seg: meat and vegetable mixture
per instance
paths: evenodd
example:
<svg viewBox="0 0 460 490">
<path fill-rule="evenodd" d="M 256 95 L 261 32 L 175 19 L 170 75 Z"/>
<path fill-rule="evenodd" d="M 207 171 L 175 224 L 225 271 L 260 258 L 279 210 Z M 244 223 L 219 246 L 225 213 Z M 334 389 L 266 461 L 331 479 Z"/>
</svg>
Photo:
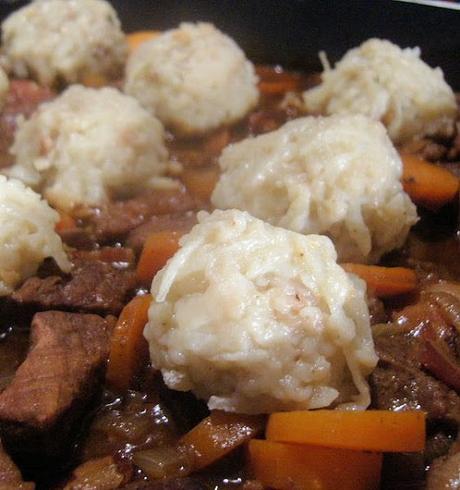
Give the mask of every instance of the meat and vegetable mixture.
<svg viewBox="0 0 460 490">
<path fill-rule="evenodd" d="M 234 41 L 209 23 L 184 23 L 166 32 L 150 30 L 125 35 L 113 7 L 103 0 L 37 0 L 12 14 L 2 25 L 0 91 L 0 489 L 188 490 L 199 489 L 289 490 L 460 489 L 460 304 L 459 229 L 460 124 L 458 100 L 439 69 L 425 64 L 417 47 L 402 49 L 386 40 L 372 39 L 352 49 L 333 67 L 322 52 L 323 72 L 308 74 L 252 64 Z"/>
</svg>

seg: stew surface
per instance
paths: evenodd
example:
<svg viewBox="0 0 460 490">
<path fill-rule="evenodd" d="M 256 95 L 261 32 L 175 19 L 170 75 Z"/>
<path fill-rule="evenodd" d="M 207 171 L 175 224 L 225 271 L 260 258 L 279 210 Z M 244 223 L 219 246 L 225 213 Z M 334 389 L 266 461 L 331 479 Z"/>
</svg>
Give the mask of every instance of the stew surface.
<svg viewBox="0 0 460 490">
<path fill-rule="evenodd" d="M 143 193 L 124 201 L 113 201 L 99 208 L 79 208 L 72 216 L 63 214 L 57 229 L 68 248 L 74 267 L 69 275 L 62 274 L 51 260 L 44 263 L 36 276 L 29 279 L 9 297 L 1 299 L 0 376 L 0 424 L 4 446 L 20 468 L 25 481 L 35 481 L 38 488 L 216 489 L 239 488 L 254 490 L 262 488 L 247 466 L 245 449 L 240 447 L 205 469 L 176 449 L 181 438 L 210 414 L 205 405 L 190 394 L 167 390 L 159 374 L 150 367 L 146 342 L 134 344 L 135 376 L 120 387 L 104 366 L 113 344 L 115 321 L 130 300 L 148 293 L 149 280 L 140 273 L 139 257 L 148 238 L 163 233 L 185 234 L 196 222 L 197 210 L 211 210 L 210 195 L 219 173 L 217 159 L 226 144 L 273 130 L 302 114 L 292 95 L 286 102 L 286 92 L 300 93 L 318 82 L 318 75 L 288 72 L 279 67 L 259 66 L 261 98 L 257 107 L 241 122 L 199 138 L 187 139 L 168 133 L 167 142 L 173 160 L 182 165 L 181 188 Z M 421 409 L 427 413 L 428 427 L 425 453 L 395 453 L 384 457 L 382 488 L 423 488 L 427 469 L 434 465 L 454 475 L 457 468 L 456 436 L 460 419 L 460 267 L 458 259 L 460 255 L 458 202 L 453 202 L 436 211 L 419 208 L 420 218 L 402 250 L 386 255 L 380 265 L 409 267 L 417 272 L 416 292 L 381 300 L 370 293 L 369 303 L 379 364 L 371 376 L 372 407 L 387 410 Z M 30 115 L 40 102 L 54 97 L 54 93 L 26 80 L 12 81 L 7 103 L 0 117 L 0 165 L 11 165 L 9 149 L 17 114 Z M 460 176 L 460 134 L 450 141 L 423 140 L 401 149 L 437 163 Z M 238 426 L 221 419 L 222 441 L 262 433 L 265 422 L 264 417 L 250 420 Z M 59 330 L 47 328 L 52 323 L 59 323 Z M 166 481 L 154 480 L 158 475 L 170 478 Z M 71 407 L 62 413 L 61 406 Z"/>
</svg>

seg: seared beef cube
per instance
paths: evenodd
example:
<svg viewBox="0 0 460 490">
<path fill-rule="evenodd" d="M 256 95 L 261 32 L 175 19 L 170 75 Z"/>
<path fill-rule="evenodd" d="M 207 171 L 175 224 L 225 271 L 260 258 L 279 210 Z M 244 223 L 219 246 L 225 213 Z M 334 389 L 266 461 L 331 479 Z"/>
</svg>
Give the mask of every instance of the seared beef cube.
<svg viewBox="0 0 460 490">
<path fill-rule="evenodd" d="M 60 309 L 91 313 L 118 314 L 126 302 L 129 292 L 135 288 L 136 284 L 135 273 L 133 269 L 134 257 L 132 250 L 119 248 L 107 248 L 92 252 L 75 252 L 72 257 L 73 267 L 70 277 L 56 276 L 51 276 L 44 278 L 34 277 L 30 278 L 12 295 L 12 299 L 20 304 L 37 306 L 40 310 Z"/>
<path fill-rule="evenodd" d="M 395 410 L 399 409 L 412 410 L 420 409 L 426 412 L 429 420 L 447 420 L 460 424 L 460 397 L 441 382 L 420 370 L 380 365 L 372 374 L 370 380 L 371 384 L 373 407 L 388 410 Z"/>
<path fill-rule="evenodd" d="M 0 442 L 0 490 L 31 490 L 35 489 L 35 485 L 32 483 L 27 483 L 23 482 L 22 477 L 20 472 L 14 463 L 9 456 L 4 450 L 2 445 Z"/>
<path fill-rule="evenodd" d="M 168 214 L 173 213 L 182 213 L 196 208 L 196 204 L 192 198 L 183 187 L 176 190 L 156 190 L 145 193 L 137 197 L 128 200 L 112 202 L 100 208 L 83 212 L 82 218 L 94 227 L 94 233 L 96 237 L 100 242 L 105 243 L 118 239 L 126 235 L 130 231 L 140 225 L 151 216 Z"/>
<path fill-rule="evenodd" d="M 452 451 L 450 455 L 440 458 L 432 465 L 428 474 L 427 483 L 427 490 L 454 490 L 459 488 L 460 476 L 460 452 L 456 452 Z"/>
<path fill-rule="evenodd" d="M 425 371 L 421 361 L 424 350 L 424 338 L 420 335 L 414 335 L 410 332 L 400 334 L 379 335 L 374 338 L 377 353 L 380 359 L 379 363 L 370 378 L 373 406 L 380 409 L 420 409 L 426 411 L 429 420 L 444 420 L 460 424 L 460 397 L 444 383 Z"/>
<path fill-rule="evenodd" d="M 58 455 L 62 448 L 69 443 L 68 438 L 76 421 L 80 418 L 80 411 L 93 397 L 99 385 L 104 372 L 109 349 L 109 338 L 112 322 L 98 316 L 50 311 L 36 314 L 33 319 L 31 329 L 31 347 L 26 359 L 19 367 L 11 383 L 0 395 L 0 429 L 6 445 L 10 451 L 20 455 L 29 454 L 37 454 L 42 457 Z"/>
</svg>

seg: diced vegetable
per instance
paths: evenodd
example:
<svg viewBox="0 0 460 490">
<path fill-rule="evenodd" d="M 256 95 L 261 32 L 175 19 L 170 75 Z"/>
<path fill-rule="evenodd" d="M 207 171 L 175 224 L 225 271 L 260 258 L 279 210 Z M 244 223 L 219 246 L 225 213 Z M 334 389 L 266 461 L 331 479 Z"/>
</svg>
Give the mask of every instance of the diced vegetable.
<svg viewBox="0 0 460 490">
<path fill-rule="evenodd" d="M 200 169 L 188 168 L 182 173 L 181 178 L 184 184 L 190 193 L 191 194 L 200 201 L 205 202 L 209 202 L 212 193 L 218 179 L 218 170 L 215 168 L 208 168 Z"/>
<path fill-rule="evenodd" d="M 55 229 L 57 233 L 61 233 L 67 230 L 76 228 L 77 225 L 75 219 L 73 218 L 69 215 L 63 212 L 59 212 L 60 219 L 59 220 L 55 225 Z"/>
<path fill-rule="evenodd" d="M 414 155 L 408 154 L 402 154 L 401 156 L 403 163 L 403 172 L 402 181 L 404 189 L 410 196 L 414 202 L 434 211 L 453 200 L 457 194 L 459 189 L 459 179 L 448 170 L 436 165 L 430 163 Z"/>
<path fill-rule="evenodd" d="M 152 480 L 158 479 L 175 478 L 187 476 L 192 470 L 192 462 L 187 453 L 174 446 L 165 446 L 137 452 L 133 456 L 133 462 Z"/>
<path fill-rule="evenodd" d="M 94 73 L 92 74 L 87 74 L 83 77 L 82 84 L 85 86 L 92 88 L 100 88 L 108 85 L 108 81 L 109 82 L 107 78 L 101 74 Z"/>
<path fill-rule="evenodd" d="M 359 411 L 317 410 L 280 413 L 275 413 L 270 416 L 267 427 L 266 434 L 267 439 L 281 442 L 316 445 L 330 447 L 357 450 L 385 452 L 413 452 L 422 451 L 425 446 L 425 413 L 421 411 L 396 412 L 375 410 Z"/>
<path fill-rule="evenodd" d="M 417 285 L 417 278 L 415 272 L 411 269 L 400 267 L 388 267 L 374 266 L 358 264 L 345 263 L 341 265 L 345 270 L 358 276 L 366 282 L 369 290 L 379 297 L 387 297 L 411 292 L 415 290 Z"/>
<path fill-rule="evenodd" d="M 302 90 L 304 81 L 302 77 L 298 74 L 289 72 L 279 71 L 274 72 L 272 68 L 260 66 L 257 69 L 257 73 L 260 79 L 259 86 L 260 92 L 264 95 L 283 95 L 287 92 L 292 91 L 297 91 Z"/>
<path fill-rule="evenodd" d="M 137 267 L 137 278 L 143 283 L 150 283 L 157 272 L 162 269 L 170 257 L 174 255 L 179 248 L 179 240 L 183 232 L 169 230 L 165 230 L 154 233 L 146 240 Z"/>
<path fill-rule="evenodd" d="M 150 295 L 136 297 L 128 303 L 122 311 L 112 334 L 110 348 L 109 359 L 106 377 L 109 385 L 118 390 L 126 390 L 129 386 L 131 380 L 137 369 L 143 344 L 145 345 L 145 341 L 143 337 L 143 331 L 148 319 L 148 311 L 151 301 Z"/>
<path fill-rule="evenodd" d="M 267 487 L 282 490 L 375 490 L 379 488 L 382 459 L 381 453 L 374 453 L 310 446 L 287 444 L 261 440 L 252 440 L 249 444 L 249 450 L 251 465 L 257 480 Z"/>
<path fill-rule="evenodd" d="M 123 473 L 118 467 L 111 455 L 97 459 L 87 461 L 74 470 L 72 479 L 64 488 L 64 490 L 96 489 L 100 490 L 114 490 L 119 488 L 130 480 L 131 472 L 126 464 Z"/>
<path fill-rule="evenodd" d="M 131 33 L 126 36 L 129 49 L 131 53 L 137 49 L 142 43 L 149 41 L 160 35 L 162 33 L 159 31 L 137 31 L 132 33 Z"/>
<path fill-rule="evenodd" d="M 236 414 L 219 411 L 214 411 L 180 439 L 179 445 L 190 455 L 192 455 L 194 471 L 203 468 L 222 458 L 228 453 L 258 434 L 263 428 L 263 417 Z"/>
<path fill-rule="evenodd" d="M 205 144 L 205 151 L 210 153 L 216 156 L 220 154 L 225 147 L 230 143 L 231 138 L 231 134 L 228 128 L 223 128 L 212 134 L 207 140 Z"/>
</svg>

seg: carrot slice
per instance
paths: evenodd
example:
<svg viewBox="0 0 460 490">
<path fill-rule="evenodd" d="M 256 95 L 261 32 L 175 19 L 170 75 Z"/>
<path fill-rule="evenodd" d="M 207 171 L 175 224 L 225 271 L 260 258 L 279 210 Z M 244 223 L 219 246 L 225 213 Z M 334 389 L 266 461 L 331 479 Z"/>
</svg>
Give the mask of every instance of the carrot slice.
<svg viewBox="0 0 460 490">
<path fill-rule="evenodd" d="M 291 489 L 300 490 L 318 489 L 323 490 L 377 490 L 379 486 L 382 461 L 382 455 L 378 453 L 373 453 L 309 446 L 286 444 L 262 440 L 253 440 L 248 443 L 251 466 L 257 480 L 267 487 L 283 490 Z"/>
<path fill-rule="evenodd" d="M 145 295 L 136 297 L 129 302 L 122 311 L 112 334 L 110 346 L 109 358 L 106 378 L 109 385 L 118 390 L 126 390 L 129 386 L 131 380 L 137 369 L 139 360 L 139 352 L 144 341 L 143 336 L 143 331 L 148 319 L 148 310 L 152 299 L 150 295 Z"/>
<path fill-rule="evenodd" d="M 399 412 L 372 410 L 360 411 L 319 410 L 317 411 L 302 411 L 271 414 L 269 419 L 266 433 L 267 439 L 281 442 L 307 444 L 347 449 L 386 452 L 413 452 L 422 451 L 425 446 L 425 413 L 421 411 L 413 411 Z"/>
<path fill-rule="evenodd" d="M 142 43 L 149 41 L 159 36 L 162 32 L 153 30 L 151 31 L 137 31 L 129 34 L 128 33 L 126 37 L 130 52 L 134 52 Z"/>
<path fill-rule="evenodd" d="M 415 272 L 411 269 L 400 267 L 386 267 L 365 265 L 361 264 L 344 263 L 340 265 L 348 272 L 355 274 L 366 282 L 369 290 L 379 297 L 388 297 L 411 292 L 415 290 L 417 285 L 417 278 Z"/>
<path fill-rule="evenodd" d="M 101 74 L 94 73 L 90 73 L 83 76 L 82 83 L 84 85 L 91 88 L 100 88 L 106 86 L 109 82 L 108 78 Z"/>
<path fill-rule="evenodd" d="M 459 179 L 448 170 L 439 166 L 430 163 L 414 155 L 402 153 L 401 156 L 403 163 L 403 171 L 402 182 L 404 189 L 410 196 L 414 202 L 434 211 L 453 200 L 459 191 Z"/>
<path fill-rule="evenodd" d="M 137 266 L 137 279 L 143 283 L 147 283 L 151 282 L 156 273 L 163 268 L 169 258 L 173 256 L 179 248 L 179 240 L 183 233 L 179 231 L 168 230 L 164 230 L 154 233 L 148 237 L 145 243 Z"/>
<path fill-rule="evenodd" d="M 237 447 L 249 440 L 262 430 L 264 418 L 260 416 L 243 415 L 218 411 L 213 411 L 210 415 L 203 420 L 196 426 L 182 437 L 179 442 L 179 447 L 185 449 L 189 455 L 192 455 L 194 471 L 203 468 L 215 462 Z"/>
<path fill-rule="evenodd" d="M 213 191 L 217 182 L 219 175 L 218 169 L 215 166 L 210 168 L 185 168 L 181 176 L 181 179 L 189 192 L 200 201 L 205 202 L 209 202 Z"/>
<path fill-rule="evenodd" d="M 70 229 L 72 229 L 76 228 L 77 224 L 74 218 L 73 218 L 69 215 L 65 213 L 60 211 L 59 214 L 60 218 L 58 222 L 57 222 L 55 226 L 55 230 L 57 233 L 61 233 Z"/>
</svg>

